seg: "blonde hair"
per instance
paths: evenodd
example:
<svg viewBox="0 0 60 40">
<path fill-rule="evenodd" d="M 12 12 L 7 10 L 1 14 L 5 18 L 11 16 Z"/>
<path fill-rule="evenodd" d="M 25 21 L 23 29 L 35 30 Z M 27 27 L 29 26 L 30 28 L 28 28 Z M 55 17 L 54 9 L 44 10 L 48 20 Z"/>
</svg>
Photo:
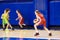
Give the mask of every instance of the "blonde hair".
<svg viewBox="0 0 60 40">
<path fill-rule="evenodd" d="M 41 13 L 37 10 L 35 10 L 36 13 Z"/>
<path fill-rule="evenodd" d="M 8 8 L 4 10 L 7 12 L 11 10 Z"/>
</svg>

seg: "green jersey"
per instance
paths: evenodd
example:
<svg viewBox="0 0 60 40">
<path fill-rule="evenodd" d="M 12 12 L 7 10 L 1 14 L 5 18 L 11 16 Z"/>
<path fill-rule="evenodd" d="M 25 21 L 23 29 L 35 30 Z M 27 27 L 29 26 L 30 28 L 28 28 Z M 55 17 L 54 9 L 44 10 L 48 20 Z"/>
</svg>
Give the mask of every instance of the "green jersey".
<svg viewBox="0 0 60 40">
<path fill-rule="evenodd" d="M 4 13 L 3 15 L 2 13 L 2 24 L 7 24 L 8 22 L 8 16 L 9 18 L 8 13 Z"/>
</svg>

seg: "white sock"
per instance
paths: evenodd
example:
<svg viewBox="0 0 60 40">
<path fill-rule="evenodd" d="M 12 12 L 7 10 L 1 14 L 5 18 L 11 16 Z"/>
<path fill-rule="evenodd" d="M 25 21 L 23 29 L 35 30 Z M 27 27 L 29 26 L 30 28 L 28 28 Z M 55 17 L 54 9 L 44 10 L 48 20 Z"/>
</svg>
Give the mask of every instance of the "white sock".
<svg viewBox="0 0 60 40">
<path fill-rule="evenodd" d="M 37 30 L 36 33 L 39 33 Z"/>
</svg>

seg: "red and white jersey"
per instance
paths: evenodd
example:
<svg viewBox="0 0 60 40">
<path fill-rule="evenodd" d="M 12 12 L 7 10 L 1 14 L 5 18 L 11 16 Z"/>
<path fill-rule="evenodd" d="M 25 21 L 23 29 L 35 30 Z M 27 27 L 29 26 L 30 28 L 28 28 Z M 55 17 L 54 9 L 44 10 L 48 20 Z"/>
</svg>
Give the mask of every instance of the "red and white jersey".
<svg viewBox="0 0 60 40">
<path fill-rule="evenodd" d="M 43 24 L 45 28 L 46 26 L 46 21 L 43 15 L 44 14 L 38 13 L 40 14 L 37 13 L 38 24 L 41 25 Z"/>
<path fill-rule="evenodd" d="M 21 14 L 19 13 L 18 12 L 18 16 L 20 20 L 23 18 Z"/>
<path fill-rule="evenodd" d="M 40 18 L 38 19 L 42 21 L 46 19 L 44 18 L 43 14 L 39 13 L 39 14 L 36 15 Z"/>
<path fill-rule="evenodd" d="M 24 20 L 21 14 L 19 12 L 18 14 L 19 20 L 19 24 L 22 24 L 20 25 L 24 24 Z"/>
</svg>

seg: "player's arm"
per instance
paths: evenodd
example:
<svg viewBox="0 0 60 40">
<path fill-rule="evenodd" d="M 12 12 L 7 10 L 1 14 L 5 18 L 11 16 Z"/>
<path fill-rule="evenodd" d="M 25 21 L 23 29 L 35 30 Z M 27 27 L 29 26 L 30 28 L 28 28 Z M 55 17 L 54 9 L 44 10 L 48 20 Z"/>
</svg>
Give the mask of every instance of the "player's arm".
<svg viewBox="0 0 60 40">
<path fill-rule="evenodd" d="M 36 13 L 36 20 L 39 21 L 39 17 Z"/>
<path fill-rule="evenodd" d="M 1 19 L 3 19 L 3 15 L 2 13 Z"/>
<path fill-rule="evenodd" d="M 3 15 L 2 13 L 1 19 L 3 19 Z M 4 29 L 4 25 L 2 21 L 2 23 Z"/>
<path fill-rule="evenodd" d="M 38 21 L 37 14 L 34 15 L 36 15 L 36 19 L 33 20 L 33 23 L 37 23 Z"/>
<path fill-rule="evenodd" d="M 1 18 L 2 20 L 2 15 Z"/>
<path fill-rule="evenodd" d="M 9 18 L 9 14 L 7 17 L 8 20 L 11 20 Z"/>
<path fill-rule="evenodd" d="M 36 14 L 36 19 L 33 20 L 34 23 L 37 23 L 39 20 L 38 16 Z"/>
<path fill-rule="evenodd" d="M 37 18 L 38 23 L 42 22 L 41 21 L 41 19 L 38 15 Z"/>
<path fill-rule="evenodd" d="M 16 18 L 16 20 L 20 19 L 18 18 L 20 17 Z"/>
</svg>

